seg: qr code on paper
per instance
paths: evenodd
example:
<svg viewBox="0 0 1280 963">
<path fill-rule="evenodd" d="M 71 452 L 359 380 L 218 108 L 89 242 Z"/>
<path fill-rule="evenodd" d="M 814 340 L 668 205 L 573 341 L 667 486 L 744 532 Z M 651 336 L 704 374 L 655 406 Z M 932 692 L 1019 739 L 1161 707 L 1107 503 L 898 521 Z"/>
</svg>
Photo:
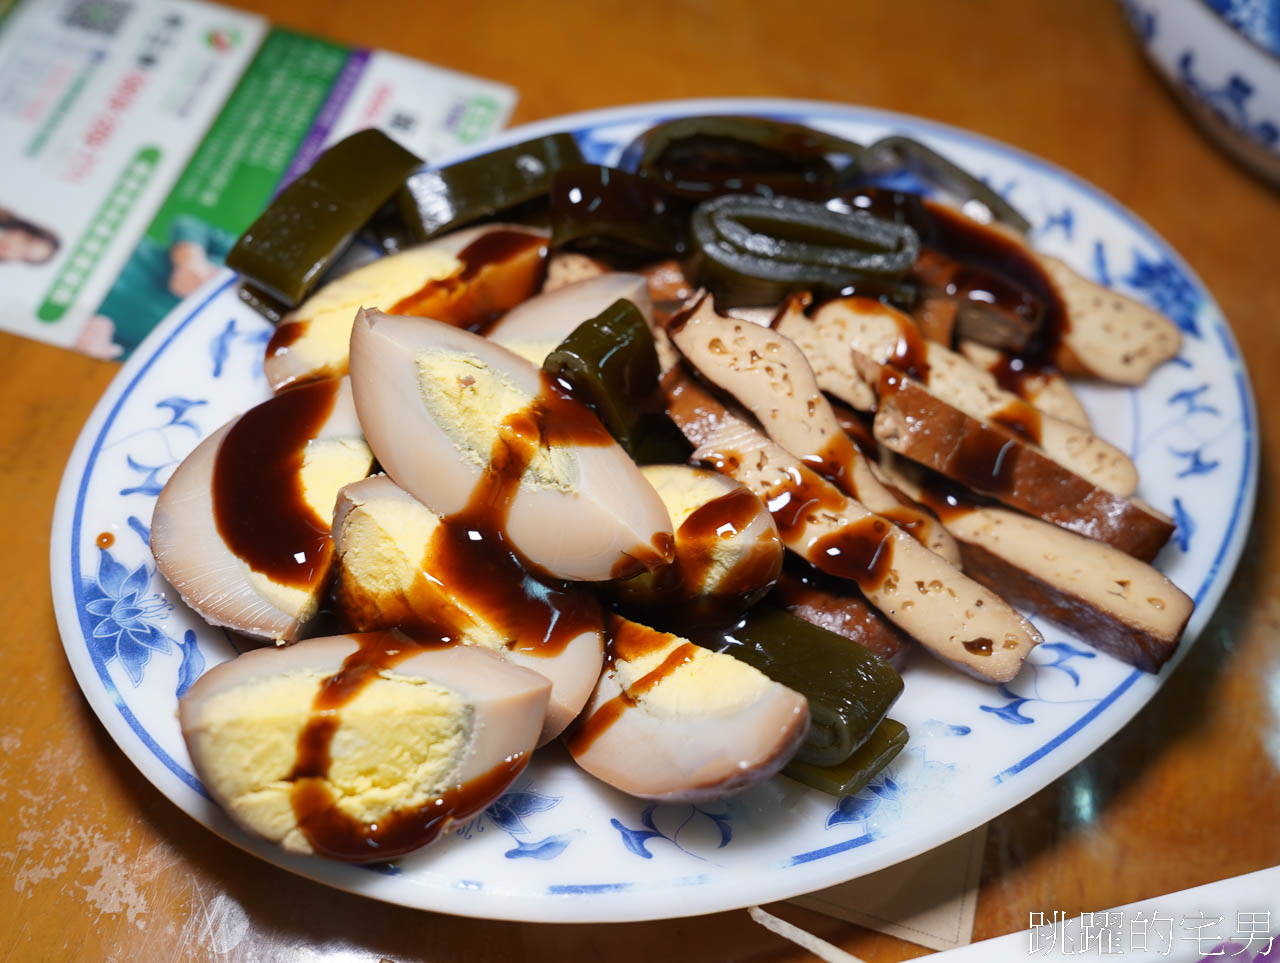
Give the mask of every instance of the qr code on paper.
<svg viewBox="0 0 1280 963">
<path fill-rule="evenodd" d="M 93 32 L 105 36 L 114 36 L 132 11 L 134 4 L 128 0 L 72 0 L 65 6 L 61 20 L 68 26 Z"/>
</svg>

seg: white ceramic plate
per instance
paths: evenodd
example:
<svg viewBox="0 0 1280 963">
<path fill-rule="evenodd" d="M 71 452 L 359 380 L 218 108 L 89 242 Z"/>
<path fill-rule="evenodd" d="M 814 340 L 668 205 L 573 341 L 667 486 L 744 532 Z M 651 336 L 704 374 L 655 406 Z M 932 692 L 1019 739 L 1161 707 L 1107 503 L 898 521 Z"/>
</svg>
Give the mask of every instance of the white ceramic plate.
<svg viewBox="0 0 1280 963">
<path fill-rule="evenodd" d="M 911 729 L 911 745 L 867 789 L 839 801 L 780 778 L 724 803 L 653 806 L 614 792 L 577 771 L 558 747 L 541 751 L 511 793 L 443 841 L 393 866 L 375 870 L 289 856 L 247 838 L 228 822 L 194 777 L 175 717 L 176 697 L 203 669 L 233 654 L 225 637 L 186 609 L 155 571 L 146 544 L 154 498 L 171 471 L 200 438 L 268 395 L 260 364 L 269 327 L 237 301 L 229 271 L 182 304 L 142 345 L 110 386 L 83 431 L 65 473 L 54 520 L 51 557 L 55 609 L 69 660 L 90 703 L 121 749 L 164 794 L 199 822 L 268 861 L 331 885 L 404 905 L 480 917 L 544 921 L 634 920 L 700 914 L 794 896 L 889 866 L 978 826 L 1029 796 L 1099 747 L 1153 695 L 1165 677 L 1138 672 L 1050 626 L 1023 673 L 1007 687 L 984 686 L 918 655 L 905 669 L 906 691 L 892 714 Z M 968 133 L 908 117 L 846 106 L 788 101 L 734 100 L 654 104 L 573 116 L 512 130 L 497 145 L 563 129 L 575 132 L 588 159 L 610 164 L 643 128 L 674 115 L 711 112 L 759 113 L 797 121 L 867 142 L 891 130 L 917 137 L 989 181 L 1032 219 L 1034 243 L 1100 280 L 1160 307 L 1185 333 L 1184 351 L 1140 389 L 1089 388 L 1084 399 L 1102 434 L 1134 456 L 1142 473 L 1141 495 L 1178 519 L 1178 531 L 1157 562 L 1197 603 L 1183 653 L 1217 604 L 1240 554 L 1255 499 L 1257 452 L 1255 405 L 1236 344 L 1216 304 L 1181 259 L 1138 218 L 1095 189 L 1043 161 Z"/>
</svg>

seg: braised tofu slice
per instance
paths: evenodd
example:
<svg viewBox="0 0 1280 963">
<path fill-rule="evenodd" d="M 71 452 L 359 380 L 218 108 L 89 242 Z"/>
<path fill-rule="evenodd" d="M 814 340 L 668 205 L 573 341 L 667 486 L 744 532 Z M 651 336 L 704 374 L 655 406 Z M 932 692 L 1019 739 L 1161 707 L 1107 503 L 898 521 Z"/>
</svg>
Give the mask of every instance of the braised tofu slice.
<svg viewBox="0 0 1280 963">
<path fill-rule="evenodd" d="M 874 299 L 854 297 L 835 300 L 819 307 L 811 320 L 800 311 L 787 311 L 779 318 L 778 331 L 789 336 L 811 324 L 816 331 L 807 333 L 836 365 L 848 365 L 851 351 L 903 372 L 941 401 L 978 420 L 1005 426 L 1044 450 L 1045 455 L 1099 487 L 1120 495 L 1130 495 L 1137 487 L 1137 471 L 1129 457 L 1088 430 L 1046 414 L 1014 394 L 1001 388 L 992 374 L 937 343 L 924 340 L 910 317 Z M 875 385 L 875 377 L 859 372 L 868 383 Z"/>
<path fill-rule="evenodd" d="M 1155 568 L 1110 546 L 1028 516 L 996 506 L 980 504 L 952 486 L 917 479 L 910 468 L 890 460 L 890 478 L 905 491 L 935 507 L 940 518 L 961 545 L 966 573 L 997 591 L 1005 597 L 1066 628 L 1081 639 L 1145 671 L 1155 672 L 1172 657 L 1194 606 L 1191 599 Z"/>
<path fill-rule="evenodd" d="M 667 330 L 677 347 L 698 373 L 749 409 L 771 439 L 813 469 L 832 480 L 843 492 L 901 527 L 928 548 L 954 563 L 959 561 L 958 549 L 939 523 L 925 511 L 902 504 L 879 480 L 843 430 L 801 349 L 780 332 L 739 319 L 719 316 L 709 295 Z"/>
<path fill-rule="evenodd" d="M 826 574 L 852 580 L 883 614 L 940 659 L 976 677 L 1005 683 L 1015 676 L 1030 650 L 1042 640 L 1040 634 L 1002 598 L 964 575 L 944 559 L 920 545 L 900 529 L 847 496 L 743 421 L 726 419 L 691 456 L 741 481 L 767 503 L 786 547 Z"/>
<path fill-rule="evenodd" d="M 973 364 L 992 374 L 1005 388 L 1017 394 L 1042 412 L 1069 424 L 1092 431 L 1092 425 L 1083 405 L 1066 378 L 1051 369 L 1040 368 L 1032 364 L 1024 364 L 1014 357 L 994 348 L 973 341 L 961 340 L 958 346 L 960 353 Z"/>
<path fill-rule="evenodd" d="M 874 422 L 875 437 L 882 445 L 973 490 L 1043 520 L 1110 545 L 1143 561 L 1151 561 L 1175 530 L 1172 520 L 1137 499 L 1118 496 L 1077 476 L 1014 433 L 973 418 L 936 398 L 913 380 L 863 357 L 860 361 L 868 374 L 880 370 L 879 403 Z"/>
<path fill-rule="evenodd" d="M 1067 308 L 1070 324 L 1062 336 L 1053 355 L 1053 362 L 1067 374 L 1080 374 L 1123 385 L 1141 385 L 1156 367 L 1177 355 L 1181 345 L 1181 335 L 1177 326 L 1162 314 L 1135 300 L 1104 287 L 1080 275 L 1061 260 L 1037 253 L 1037 259 L 1056 285 Z"/>
</svg>

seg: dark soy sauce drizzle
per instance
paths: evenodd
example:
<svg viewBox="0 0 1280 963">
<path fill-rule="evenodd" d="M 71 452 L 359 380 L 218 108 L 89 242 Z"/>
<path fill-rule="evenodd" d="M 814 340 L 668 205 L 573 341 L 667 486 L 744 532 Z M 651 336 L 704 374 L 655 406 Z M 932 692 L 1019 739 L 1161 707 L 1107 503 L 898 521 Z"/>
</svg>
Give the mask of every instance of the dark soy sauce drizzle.
<svg viewBox="0 0 1280 963">
<path fill-rule="evenodd" d="M 834 436 L 819 455 L 807 456 L 801 460 L 854 499 L 861 499 L 849 469 L 854 459 L 859 458 L 866 449 L 846 434 Z M 888 519 L 917 541 L 927 545 L 927 537 L 931 519 L 926 513 L 921 511 L 899 494 L 901 504 L 887 510 L 878 510 L 877 514 Z M 856 430 L 867 431 L 861 421 L 856 421 Z M 847 419 L 837 412 L 843 428 Z"/>
<path fill-rule="evenodd" d="M 503 314 L 532 295 L 540 285 L 545 271 L 547 242 L 543 237 L 525 232 L 499 229 L 484 233 L 459 253 L 461 268 L 448 277 L 427 282 L 422 288 L 398 301 L 387 313 L 402 315 L 420 315 L 474 331 L 484 331 Z"/>
<path fill-rule="evenodd" d="M 850 472 L 851 467 L 859 456 L 858 450 L 853 441 L 846 434 L 834 434 L 818 452 L 802 457 L 802 461 L 810 468 L 830 481 L 847 494 L 854 498 L 858 498 L 857 486 Z"/>
<path fill-rule="evenodd" d="M 784 543 L 796 535 L 807 523 L 810 515 L 822 509 L 837 510 L 844 505 L 844 497 L 828 483 L 815 474 L 806 471 L 794 476 L 790 482 L 772 494 L 765 500 Z"/>
<path fill-rule="evenodd" d="M 676 557 L 670 565 L 654 573 L 654 589 L 659 598 L 666 599 L 653 614 L 664 621 L 671 617 L 673 604 L 687 622 L 714 622 L 734 618 L 775 582 L 778 572 L 778 554 L 759 544 L 754 545 L 736 565 L 724 574 L 711 595 L 707 595 L 706 576 L 715 564 L 716 544 L 743 532 L 762 509 L 760 500 L 746 488 L 735 488 L 701 505 L 682 522 L 676 534 Z"/>
<path fill-rule="evenodd" d="M 540 392 L 530 404 L 503 420 L 486 468 L 465 505 L 436 528 L 427 557 L 433 573 L 470 609 L 478 612 L 524 652 L 552 656 L 580 633 L 601 627 L 601 610 L 593 594 L 537 572 L 512 546 L 506 532 L 507 519 L 522 476 L 541 446 L 558 444 L 611 445 L 612 438 L 587 407 L 567 396 L 544 375 Z M 464 818 L 491 802 L 528 762 L 524 755 L 510 758 L 477 779 L 451 789 L 423 806 L 390 812 L 376 824 L 365 824 L 339 811 L 326 781 L 330 765 L 329 747 L 340 722 L 339 711 L 382 672 L 427 647 L 454 646 L 467 618 L 460 608 L 419 602 L 412 621 L 396 630 L 359 635 L 360 645 L 338 672 L 325 679 L 313 703 L 312 714 L 298 741 L 298 756 L 289 778 L 293 783 L 291 800 L 299 825 L 317 854 L 353 862 L 393 858 L 431 842 L 450 819 Z"/>
<path fill-rule="evenodd" d="M 869 515 L 818 538 L 806 554 L 806 559 L 817 568 L 832 575 L 853 580 L 866 592 L 880 587 L 891 569 L 893 556 L 893 526 L 880 517 Z M 766 502 L 785 544 L 800 533 L 811 515 L 820 510 L 839 510 L 845 506 L 845 498 L 830 483 L 805 469 L 768 497 Z"/>
<path fill-rule="evenodd" d="M 580 756 L 630 708 L 634 706 L 639 696 L 649 691 L 695 657 L 699 647 L 691 642 L 683 642 L 672 650 L 660 664 L 616 696 L 604 703 L 589 716 L 577 724 L 566 743 L 571 755 Z M 656 649 L 670 644 L 672 636 L 611 614 L 606 617 L 606 672 L 618 660 L 633 661 Z"/>
<path fill-rule="evenodd" d="M 931 472 L 921 485 L 919 501 L 926 506 L 945 522 L 963 516 L 981 506 L 974 496 L 949 479 Z"/>
<path fill-rule="evenodd" d="M 876 188 L 864 188 L 845 198 L 856 208 L 913 227 L 920 236 L 922 249 L 931 249 L 978 270 L 969 277 L 974 290 L 969 295 L 1015 315 L 1027 309 L 1026 294 L 1040 303 L 1043 313 L 1036 340 L 1021 355 L 1026 364 L 1046 365 L 1070 327 L 1068 315 L 1057 288 L 1032 255 L 1018 242 L 943 205 L 912 194 Z"/>
<path fill-rule="evenodd" d="M 882 585 L 891 570 L 894 553 L 893 536 L 894 526 L 882 518 L 872 515 L 857 520 L 836 531 L 823 536 L 814 543 L 807 556 L 812 565 L 829 574 L 852 580 L 865 592 L 874 591 Z"/>
<path fill-rule="evenodd" d="M 1002 388 L 1015 394 L 1026 397 L 1031 382 L 1043 375 L 1042 369 L 1015 356 L 1002 354 L 998 360 L 988 369 Z"/>
<path fill-rule="evenodd" d="M 344 660 L 341 670 L 325 679 L 313 701 L 311 716 L 298 739 L 298 756 L 288 779 L 292 784 L 290 800 L 300 829 L 316 854 L 351 863 L 395 858 L 431 842 L 450 820 L 467 817 L 490 802 L 523 768 L 528 759 L 522 754 L 507 759 L 479 777 L 451 788 L 420 805 L 390 812 L 375 823 L 364 823 L 344 813 L 326 782 L 330 765 L 330 745 L 340 723 L 339 711 L 385 671 L 427 648 L 451 646 L 455 641 L 442 631 L 434 640 L 425 636 L 415 639 L 394 631 L 358 635 L 358 648 Z"/>
<path fill-rule="evenodd" d="M 899 312 L 893 312 L 892 316 L 898 327 L 899 333 L 893 352 L 886 362 L 908 376 L 927 384 L 929 379 L 930 367 L 927 360 L 928 356 L 926 344 L 915 324 L 910 318 Z"/>
<path fill-rule="evenodd" d="M 601 610 L 593 593 L 540 572 L 513 547 L 506 531 L 509 513 L 522 477 L 541 446 L 569 444 L 594 447 L 612 444 L 612 437 L 588 408 L 567 395 L 544 374 L 540 393 L 531 405 L 508 416 L 502 423 L 485 470 L 462 510 L 445 517 L 433 535 L 425 566 L 466 606 L 480 615 L 510 640 L 510 645 L 530 654 L 549 656 L 559 653 L 574 637 L 600 626 Z"/>
<path fill-rule="evenodd" d="M 986 656 L 991 656 L 993 649 L 993 643 L 991 639 L 983 637 L 964 641 L 963 646 L 966 650 L 975 655 Z"/>
<path fill-rule="evenodd" d="M 1041 320 L 1044 310 L 1042 302 L 1031 292 L 998 273 L 957 259 L 933 249 L 925 249 L 913 266 L 911 276 L 920 284 L 951 300 L 958 307 L 968 305 L 984 314 L 992 312 L 1006 317 L 1013 330 L 1027 331 L 1034 330 Z"/>
<path fill-rule="evenodd" d="M 1010 492 L 1014 487 L 1018 440 L 989 428 L 975 432 L 966 432 L 955 460 L 956 479 L 973 490 L 983 494 L 996 495 Z"/>
<path fill-rule="evenodd" d="M 276 356 L 292 345 L 306 332 L 309 322 L 305 320 L 283 322 L 276 327 L 267 345 L 265 357 L 270 358 Z"/>
<path fill-rule="evenodd" d="M 1014 401 L 1001 410 L 989 416 L 989 420 L 1006 428 L 1035 444 L 1040 444 L 1042 432 L 1042 421 L 1040 411 L 1031 405 L 1021 401 Z"/>
<path fill-rule="evenodd" d="M 326 571 L 332 549 L 329 520 L 321 518 L 306 502 L 299 473 L 306 443 L 318 433 L 332 411 L 340 382 L 329 378 L 287 390 L 246 412 L 227 432 L 216 455 L 213 476 L 213 508 L 216 527 L 230 550 L 254 570 L 288 586 L 308 587 Z"/>
</svg>

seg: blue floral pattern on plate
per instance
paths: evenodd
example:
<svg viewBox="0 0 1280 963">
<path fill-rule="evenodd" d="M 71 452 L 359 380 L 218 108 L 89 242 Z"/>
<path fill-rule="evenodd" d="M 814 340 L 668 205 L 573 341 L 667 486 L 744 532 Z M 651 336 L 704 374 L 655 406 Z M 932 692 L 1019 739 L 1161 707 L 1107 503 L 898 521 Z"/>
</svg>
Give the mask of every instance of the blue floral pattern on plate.
<svg viewBox="0 0 1280 963">
<path fill-rule="evenodd" d="M 868 871 L 966 830 L 1020 800 L 1063 771 L 1063 760 L 1099 744 L 1138 709 L 1160 683 L 1058 634 L 1034 656 L 1033 666 L 1001 692 L 918 659 L 906 668 L 907 690 L 893 713 L 910 728 L 913 740 L 892 766 L 860 793 L 835 801 L 779 777 L 724 804 L 654 806 L 606 790 L 579 772 L 553 746 L 539 752 L 516 787 L 432 848 L 378 872 L 286 857 L 243 838 L 201 794 L 174 721 L 174 699 L 204 668 L 233 655 L 228 639 L 190 614 L 155 573 L 146 546 L 153 494 L 201 437 L 267 395 L 259 360 L 270 328 L 242 306 L 226 276 L 185 304 L 133 355 L 87 425 L 66 474 L 53 534 L 55 606 L 69 659 L 91 704 L 118 743 L 154 784 L 195 817 L 263 856 L 327 882 L 409 905 L 468 915 L 541 920 L 636 919 L 707 912 L 807 891 Z M 1164 366 L 1142 390 L 1087 388 L 1081 394 L 1111 440 L 1133 452 L 1143 471 L 1143 496 L 1174 515 L 1179 529 L 1160 564 L 1203 605 L 1192 628 L 1202 624 L 1238 554 L 1252 502 L 1256 453 L 1252 400 L 1231 335 L 1208 294 L 1167 245 L 1109 199 L 1047 164 L 972 135 L 919 120 L 854 108 L 770 101 L 664 105 L 607 112 L 542 126 L 574 130 L 592 160 L 615 162 L 623 145 L 658 118 L 696 110 L 759 112 L 826 127 L 868 141 L 893 128 L 924 139 L 1003 190 L 1032 219 L 1037 244 L 1129 294 L 1169 310 L 1188 336 L 1178 363 Z M 103 531 L 117 536 L 109 551 L 95 541 Z M 536 127 L 509 136 L 537 136 Z"/>
<path fill-rule="evenodd" d="M 706 856 L 699 852 L 701 846 L 681 842 L 681 834 L 692 827 L 697 830 L 699 821 L 710 821 L 718 835 L 717 848 L 724 848 L 733 840 L 732 815 L 727 803 L 721 803 L 714 808 L 689 804 L 676 806 L 652 804 L 645 807 L 640 815 L 641 827 L 632 829 L 616 818 L 610 819 L 610 825 L 620 834 L 623 845 L 628 852 L 645 859 L 652 859 L 654 855 L 648 848 L 649 843 L 656 840 L 664 840 L 680 851 L 696 859 L 705 860 Z M 660 827 L 659 821 L 667 825 L 667 829 Z"/>
<path fill-rule="evenodd" d="M 1212 110 L 1218 117 L 1237 130 L 1268 148 L 1275 148 L 1280 140 L 1280 129 L 1273 118 L 1259 118 L 1252 116 L 1251 101 L 1255 92 L 1254 83 L 1240 73 L 1230 73 L 1220 87 L 1214 87 L 1197 75 L 1195 64 L 1195 51 L 1188 49 L 1178 58 L 1178 78 L 1189 92 Z"/>
<path fill-rule="evenodd" d="M 1280 0 L 1204 0 L 1207 4 L 1221 15 L 1224 20 L 1255 43 L 1280 57 Z"/>
<path fill-rule="evenodd" d="M 524 838 L 531 834 L 523 818 L 554 809 L 563 797 L 539 793 L 532 788 L 527 778 L 521 778 L 516 785 L 481 814 L 456 830 L 456 835 L 469 840 L 474 834 L 481 833 L 490 825 L 507 833 L 515 843 L 515 848 L 505 851 L 504 856 L 509 859 L 529 858 L 544 861 L 556 858 L 568 847 L 576 833 L 572 832 L 551 835 L 535 840 Z"/>
</svg>

